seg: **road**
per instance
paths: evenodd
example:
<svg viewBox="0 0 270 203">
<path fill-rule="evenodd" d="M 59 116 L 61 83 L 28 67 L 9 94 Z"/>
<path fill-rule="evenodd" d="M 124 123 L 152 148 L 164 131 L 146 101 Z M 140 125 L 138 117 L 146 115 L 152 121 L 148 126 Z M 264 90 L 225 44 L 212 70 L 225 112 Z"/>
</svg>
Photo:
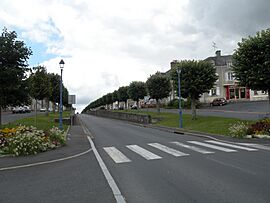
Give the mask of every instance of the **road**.
<svg viewBox="0 0 270 203">
<path fill-rule="evenodd" d="M 227 145 L 222 142 L 217 143 L 195 136 L 179 135 L 149 128 L 145 128 L 120 121 L 85 115 L 80 116 L 85 125 L 95 137 L 94 141 L 98 152 L 103 160 L 127 202 L 145 202 L 149 203 L 168 202 L 254 202 L 270 202 L 270 178 L 269 174 L 270 162 L 270 147 L 261 149 L 262 145 L 250 146 L 244 146 L 239 144 Z"/>
<path fill-rule="evenodd" d="M 17 120 L 20 119 L 27 117 L 30 117 L 35 115 L 35 112 L 33 111 L 30 113 L 14 114 L 11 112 L 2 112 L 2 124 L 6 124 Z M 38 112 L 39 115 L 42 112 Z"/>
<path fill-rule="evenodd" d="M 266 116 L 270 117 L 270 111 L 268 101 L 255 101 L 251 102 L 238 102 L 228 103 L 227 105 L 210 107 L 210 106 L 206 107 L 202 107 L 196 111 L 198 115 L 207 116 L 214 116 L 232 118 L 236 118 L 246 120 L 257 120 L 265 117 Z M 178 109 L 161 109 L 161 112 L 179 113 Z M 183 109 L 183 113 L 186 114 L 191 114 L 191 110 Z M 156 109 L 144 109 L 147 111 L 156 111 Z"/>
</svg>

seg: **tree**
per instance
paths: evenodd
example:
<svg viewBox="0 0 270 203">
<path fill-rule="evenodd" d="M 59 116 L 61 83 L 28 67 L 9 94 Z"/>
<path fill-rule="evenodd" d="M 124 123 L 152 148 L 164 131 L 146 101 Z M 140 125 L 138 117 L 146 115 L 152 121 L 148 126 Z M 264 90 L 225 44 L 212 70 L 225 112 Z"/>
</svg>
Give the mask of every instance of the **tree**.
<svg viewBox="0 0 270 203">
<path fill-rule="evenodd" d="M 1 124 L 1 109 L 9 106 L 16 105 L 20 105 L 24 103 L 28 103 L 29 99 L 28 94 L 26 88 L 27 87 L 24 80 L 26 76 L 25 77 L 25 73 L 30 69 L 27 68 L 28 64 L 27 61 L 32 53 L 31 49 L 27 47 L 23 41 L 17 40 L 17 35 L 15 31 L 10 32 L 9 33 L 5 27 L 0 37 L 0 126 Z"/>
<path fill-rule="evenodd" d="M 146 82 L 146 86 L 149 94 L 151 98 L 156 99 L 157 103 L 157 107 L 158 113 L 160 113 L 159 102 L 159 100 L 169 96 L 171 89 L 170 79 L 165 75 L 158 72 L 154 75 L 151 75 Z"/>
<path fill-rule="evenodd" d="M 178 92 L 178 79 L 177 68 L 179 67 L 181 70 L 181 96 L 184 98 L 188 98 L 191 100 L 192 118 L 192 119 L 196 119 L 196 101 L 200 98 L 201 94 L 207 92 L 212 88 L 214 84 L 217 79 L 213 65 L 210 62 L 202 61 L 186 60 L 184 61 L 176 62 L 172 62 L 172 70 L 171 75 L 174 82 L 174 85 Z"/>
<path fill-rule="evenodd" d="M 269 105 L 270 110 L 270 28 L 259 32 L 254 36 L 250 36 L 238 43 L 238 47 L 233 55 L 233 65 L 232 69 L 234 73 L 235 78 L 239 81 L 240 85 L 246 86 L 254 90 L 261 90 L 268 91 Z"/>
<path fill-rule="evenodd" d="M 53 112 L 55 112 L 55 107 L 57 102 L 58 104 L 60 100 L 60 76 L 58 74 L 50 73 L 48 75 L 49 77 L 51 92 L 49 99 L 51 102 L 52 100 L 53 106 Z"/>
<path fill-rule="evenodd" d="M 44 66 L 38 66 L 33 68 L 34 72 L 32 72 L 32 73 L 28 79 L 29 83 L 29 88 L 30 96 L 34 98 L 36 103 L 35 108 L 36 116 L 37 118 L 37 100 L 42 100 L 46 98 L 48 99 L 50 96 L 51 92 L 50 83 L 50 79 Z M 47 108 L 48 110 L 48 107 Z"/>
<path fill-rule="evenodd" d="M 129 87 L 127 86 L 123 86 L 119 88 L 118 91 L 118 98 L 119 102 L 125 102 L 125 107 L 126 105 L 126 101 L 129 99 L 128 90 Z"/>
<path fill-rule="evenodd" d="M 130 98 L 138 103 L 139 99 L 143 99 L 146 94 L 147 94 L 145 84 L 146 83 L 138 81 L 135 81 L 131 82 L 129 86 L 128 91 L 129 98 Z"/>
</svg>

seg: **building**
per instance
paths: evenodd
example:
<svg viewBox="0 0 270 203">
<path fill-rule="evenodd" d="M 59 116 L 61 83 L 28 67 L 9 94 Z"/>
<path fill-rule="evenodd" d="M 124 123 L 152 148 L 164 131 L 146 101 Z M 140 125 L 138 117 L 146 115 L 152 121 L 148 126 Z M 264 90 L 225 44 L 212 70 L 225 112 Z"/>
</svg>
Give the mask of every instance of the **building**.
<svg viewBox="0 0 270 203">
<path fill-rule="evenodd" d="M 267 98 L 267 92 L 259 91 L 254 91 L 252 90 L 248 87 L 239 86 L 239 85 L 238 81 L 234 78 L 234 74 L 231 67 L 232 65 L 232 55 L 221 55 L 221 50 L 217 50 L 215 56 L 206 58 L 205 61 L 209 61 L 209 62 L 213 63 L 214 67 L 215 67 L 218 78 L 214 86 L 209 92 L 210 93 L 204 93 L 201 98 L 201 102 L 208 102 L 213 100 L 214 98 L 219 97 L 223 97 L 230 101 L 245 100 L 266 100 Z"/>
<path fill-rule="evenodd" d="M 238 81 L 234 78 L 234 74 L 232 70 L 232 55 L 221 55 L 221 51 L 219 49 L 215 54 L 215 56 L 206 58 L 205 61 L 208 61 L 213 64 L 216 71 L 218 78 L 214 86 L 208 93 L 204 93 L 200 98 L 200 102 L 206 103 L 210 103 L 213 99 L 222 97 L 230 101 L 235 101 L 242 100 L 246 101 L 261 100 L 268 100 L 268 95 L 266 91 L 260 91 L 252 90 L 248 87 L 240 86 Z M 177 65 L 177 61 L 173 61 L 171 64 L 171 68 L 176 65 Z"/>
</svg>

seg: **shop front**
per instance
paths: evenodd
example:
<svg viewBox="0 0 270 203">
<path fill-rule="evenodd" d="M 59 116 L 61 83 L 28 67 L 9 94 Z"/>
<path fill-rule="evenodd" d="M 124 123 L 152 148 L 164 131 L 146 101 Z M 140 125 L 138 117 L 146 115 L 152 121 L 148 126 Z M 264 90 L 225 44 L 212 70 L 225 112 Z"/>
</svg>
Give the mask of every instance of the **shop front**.
<svg viewBox="0 0 270 203">
<path fill-rule="evenodd" d="M 226 85 L 223 87 L 227 90 L 225 91 L 226 93 L 226 99 L 229 100 L 248 99 L 250 99 L 250 93 L 249 88 L 244 87 L 240 87 L 237 85 Z"/>
</svg>

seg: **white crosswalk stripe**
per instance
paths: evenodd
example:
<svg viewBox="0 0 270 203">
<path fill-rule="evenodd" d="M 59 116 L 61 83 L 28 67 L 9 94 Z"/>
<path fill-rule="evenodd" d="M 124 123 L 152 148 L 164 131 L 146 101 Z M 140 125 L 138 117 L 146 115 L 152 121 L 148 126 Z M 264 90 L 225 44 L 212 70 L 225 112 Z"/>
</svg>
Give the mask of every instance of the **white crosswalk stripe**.
<svg viewBox="0 0 270 203">
<path fill-rule="evenodd" d="M 115 163 L 123 163 L 130 162 L 132 161 L 128 158 L 121 152 L 116 148 L 114 147 L 105 147 L 103 148 L 109 156 L 113 159 Z"/>
<path fill-rule="evenodd" d="M 141 147 L 137 145 L 127 145 L 126 147 L 128 148 L 139 155 L 148 160 L 160 159 L 163 158 L 159 156 Z"/>
<path fill-rule="evenodd" d="M 189 145 L 184 144 L 179 142 L 170 142 L 178 146 L 180 146 L 194 151 L 204 154 L 211 154 L 215 152 L 210 151 L 197 147 Z"/>
<path fill-rule="evenodd" d="M 230 149 L 214 145 L 200 142 L 196 141 L 187 141 L 190 143 L 197 145 L 203 146 L 205 147 L 214 149 L 226 152 L 236 152 L 237 150 Z"/>
<path fill-rule="evenodd" d="M 245 146 L 253 147 L 254 148 L 266 150 L 270 151 L 270 147 L 268 146 L 258 144 L 246 143 L 238 143 Z"/>
<path fill-rule="evenodd" d="M 150 143 L 147 145 L 149 145 L 162 151 L 177 157 L 181 156 L 185 156 L 190 155 L 185 153 L 184 153 L 174 149 L 158 143 Z"/>
<path fill-rule="evenodd" d="M 206 142 L 210 143 L 224 146 L 233 148 L 240 149 L 248 151 L 259 151 L 256 149 L 246 147 L 240 146 L 233 144 L 226 143 L 212 140 L 210 140 L 206 141 Z"/>
</svg>

